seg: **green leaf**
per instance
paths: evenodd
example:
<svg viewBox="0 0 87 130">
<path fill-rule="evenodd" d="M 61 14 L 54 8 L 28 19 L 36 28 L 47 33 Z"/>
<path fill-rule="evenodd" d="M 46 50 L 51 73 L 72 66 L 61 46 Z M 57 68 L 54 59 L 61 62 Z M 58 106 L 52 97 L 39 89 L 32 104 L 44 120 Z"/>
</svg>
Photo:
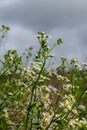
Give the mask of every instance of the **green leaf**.
<svg viewBox="0 0 87 130">
<path fill-rule="evenodd" d="M 57 41 L 57 45 L 61 45 L 59 44 L 63 43 L 61 38 L 60 37 Z"/>
<path fill-rule="evenodd" d="M 32 103 L 32 104 L 28 106 L 27 110 L 29 111 L 36 106 L 36 102 L 34 103 Z"/>
</svg>

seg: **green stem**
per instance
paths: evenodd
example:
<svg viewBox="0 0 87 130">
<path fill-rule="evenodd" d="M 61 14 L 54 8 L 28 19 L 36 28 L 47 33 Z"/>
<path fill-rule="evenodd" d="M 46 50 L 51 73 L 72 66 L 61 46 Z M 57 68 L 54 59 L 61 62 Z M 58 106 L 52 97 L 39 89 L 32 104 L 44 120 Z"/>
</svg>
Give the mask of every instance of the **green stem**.
<svg viewBox="0 0 87 130">
<path fill-rule="evenodd" d="M 46 128 L 45 130 L 48 130 L 51 125 L 54 119 L 55 115 L 55 113 L 52 118 L 52 119 L 49 124 Z"/>
<path fill-rule="evenodd" d="M 85 88 L 80 95 L 76 101 L 73 105 L 71 109 L 67 114 L 65 117 L 67 118 L 72 111 L 75 106 L 76 106 L 83 95 L 87 89 L 87 88 Z"/>
<path fill-rule="evenodd" d="M 28 109 L 29 108 L 32 103 L 33 96 L 34 90 L 35 90 L 37 85 L 40 78 L 40 76 L 42 72 L 46 62 L 46 57 L 44 57 L 44 61 L 41 69 L 37 78 L 36 82 L 35 82 L 33 87 L 32 90 L 30 101 L 28 105 Z M 28 110 L 27 117 L 26 117 L 25 130 L 27 130 L 28 119 L 29 115 L 29 110 Z M 30 129 L 31 128 L 31 130 L 32 130 L 32 123 L 31 121 L 31 125 Z"/>
<path fill-rule="evenodd" d="M 54 111 L 55 109 L 54 114 L 49 124 L 46 128 L 45 130 L 48 130 L 51 125 L 54 121 L 55 119 L 54 120 L 56 113 L 56 111 L 58 103 L 59 96 L 57 96 L 56 105 L 54 109 Z M 59 118 L 59 117 L 58 116 L 58 118 Z"/>
</svg>

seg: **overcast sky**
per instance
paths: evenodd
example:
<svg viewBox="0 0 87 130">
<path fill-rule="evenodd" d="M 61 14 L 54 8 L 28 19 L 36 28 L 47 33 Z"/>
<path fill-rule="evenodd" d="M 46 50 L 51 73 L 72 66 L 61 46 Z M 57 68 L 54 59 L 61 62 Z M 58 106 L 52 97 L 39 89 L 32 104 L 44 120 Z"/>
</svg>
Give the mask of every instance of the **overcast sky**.
<svg viewBox="0 0 87 130">
<path fill-rule="evenodd" d="M 87 0 L 0 0 L 0 25 L 4 24 L 9 26 L 10 27 L 10 31 L 6 37 L 6 39 L 1 43 L 0 52 L 4 52 L 9 49 L 16 49 L 20 52 L 24 51 L 23 50 L 31 45 L 34 45 L 36 51 L 39 47 L 37 41 L 38 40 L 34 37 L 36 36 L 38 31 L 44 31 L 52 36 L 53 37 L 49 40 L 51 45 L 52 44 L 60 37 L 62 38 L 64 43 L 59 47 L 56 48 L 53 53 L 57 56 L 55 57 L 58 58 L 62 55 L 66 56 L 69 58 L 74 57 L 78 58 L 79 61 L 83 61 L 87 55 L 87 6 Z"/>
</svg>

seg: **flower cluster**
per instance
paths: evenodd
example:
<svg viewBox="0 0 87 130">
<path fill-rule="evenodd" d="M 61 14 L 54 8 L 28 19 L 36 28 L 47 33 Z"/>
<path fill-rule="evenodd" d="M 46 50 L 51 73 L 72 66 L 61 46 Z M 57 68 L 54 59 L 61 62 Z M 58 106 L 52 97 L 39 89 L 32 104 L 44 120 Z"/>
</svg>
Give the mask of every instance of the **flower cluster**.
<svg viewBox="0 0 87 130">
<path fill-rule="evenodd" d="M 61 59 L 61 66 L 58 67 L 55 71 L 48 69 L 50 64 L 51 58 L 53 58 L 53 55 L 51 53 L 52 49 L 56 46 L 61 44 L 63 39 L 59 38 L 55 44 L 51 47 L 48 46 L 48 41 L 46 40 L 50 37 L 44 32 L 39 32 L 37 37 L 39 41 L 40 47 L 39 51 L 38 51 L 33 60 L 29 62 L 29 66 L 24 67 L 22 61 L 23 57 L 19 56 L 16 50 L 10 50 L 4 55 L 4 59 L 5 60 L 1 61 L 2 65 L 0 71 L 0 130 L 86 130 L 87 128 L 87 103 L 86 99 L 87 95 L 87 83 L 85 82 L 87 79 L 87 71 L 82 71 L 85 66 L 86 68 L 86 64 L 80 66 L 75 58 L 70 59 L 68 63 L 68 59 L 62 56 Z M 56 76 L 57 84 L 58 88 L 54 86 L 50 83 L 46 83 L 52 79 L 54 74 L 55 78 Z M 27 61 L 32 56 L 30 51 L 28 54 Z M 60 74 L 56 71 L 59 69 L 62 73 Z M 32 51 L 32 48 L 28 49 Z M 3 28 L 4 30 L 4 25 Z"/>
</svg>

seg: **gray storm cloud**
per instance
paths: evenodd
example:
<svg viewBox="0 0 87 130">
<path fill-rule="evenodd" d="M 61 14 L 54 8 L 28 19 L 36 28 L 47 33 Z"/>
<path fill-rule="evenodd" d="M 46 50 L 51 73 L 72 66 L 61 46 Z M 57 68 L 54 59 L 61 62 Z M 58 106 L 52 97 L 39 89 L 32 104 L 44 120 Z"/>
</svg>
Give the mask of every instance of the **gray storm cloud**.
<svg viewBox="0 0 87 130">
<path fill-rule="evenodd" d="M 69 57 L 77 55 L 76 56 L 76 57 L 81 59 L 83 56 L 85 50 L 85 54 L 86 56 L 87 40 L 86 34 L 87 30 L 87 1 L 85 0 L 35 0 L 37 1 L 31 0 L 12 0 L 11 3 L 7 0 L 7 3 L 5 3 L 5 0 L 2 1 L 4 2 L 0 4 L 4 6 L 0 6 L 0 24 L 4 24 L 3 23 L 9 26 L 10 26 L 11 30 L 8 36 L 8 39 L 6 44 L 7 46 L 7 48 L 14 48 L 24 50 L 22 49 L 30 45 L 31 42 L 32 44 L 36 41 L 31 39 L 35 39 L 35 35 L 36 35 L 38 31 L 45 31 L 51 35 L 54 37 L 51 40 L 51 42 L 55 42 L 55 41 L 58 37 L 62 37 L 64 42 L 64 45 L 61 47 L 57 48 L 54 52 L 56 55 L 65 55 Z M 11 46 L 10 44 L 11 42 Z"/>
<path fill-rule="evenodd" d="M 83 0 L 76 0 L 78 1 L 72 0 L 74 1 L 66 0 L 39 0 L 35 1 L 31 0 L 19 0 L 14 3 L 4 7 L 0 8 L 0 18 L 2 21 L 6 21 L 7 23 L 16 24 L 20 26 L 24 26 L 28 28 L 28 27 L 33 29 L 37 31 L 38 29 L 42 29 L 49 30 L 53 29 L 57 27 L 62 28 L 70 28 L 78 26 L 82 26 L 80 25 L 83 24 L 87 22 L 87 1 Z"/>
</svg>

